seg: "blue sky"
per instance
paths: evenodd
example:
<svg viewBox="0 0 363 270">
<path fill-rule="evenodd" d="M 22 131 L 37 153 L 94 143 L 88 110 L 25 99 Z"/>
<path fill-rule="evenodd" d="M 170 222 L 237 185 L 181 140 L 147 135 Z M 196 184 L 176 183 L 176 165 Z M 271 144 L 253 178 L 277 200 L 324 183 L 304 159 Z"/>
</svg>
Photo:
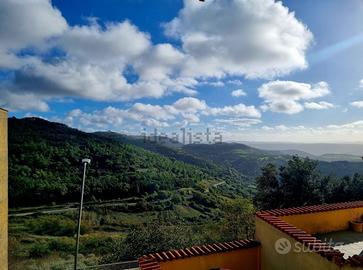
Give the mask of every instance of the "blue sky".
<svg viewBox="0 0 363 270">
<path fill-rule="evenodd" d="M 340 0 L 320 1 L 308 0 L 304 1 L 242 0 L 208 0 L 201 2 L 194 0 L 126 0 L 90 1 L 4 0 L 0 5 L 0 27 L 0 106 L 9 109 L 11 117 L 38 116 L 88 131 L 107 130 L 136 134 L 145 129 L 175 132 L 184 126 L 196 132 L 210 128 L 222 132 L 225 140 L 248 141 L 332 142 L 363 142 L 363 0 L 344 1 L 344 6 Z"/>
</svg>

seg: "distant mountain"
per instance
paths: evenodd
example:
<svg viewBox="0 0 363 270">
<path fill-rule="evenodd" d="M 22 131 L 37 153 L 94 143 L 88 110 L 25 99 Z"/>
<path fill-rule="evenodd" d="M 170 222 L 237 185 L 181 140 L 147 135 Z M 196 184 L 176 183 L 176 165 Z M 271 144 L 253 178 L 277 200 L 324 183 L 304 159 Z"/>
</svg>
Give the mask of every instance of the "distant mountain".
<svg viewBox="0 0 363 270">
<path fill-rule="evenodd" d="M 303 151 L 297 150 L 292 150 L 288 149 L 290 150 L 280 150 L 280 152 L 289 155 L 296 155 L 300 157 L 307 157 L 311 159 L 323 161 L 327 161 L 331 162 L 336 161 L 344 161 L 359 162 L 363 161 L 361 157 L 356 155 L 342 154 L 331 154 L 317 155 L 313 155 L 309 153 Z"/>
<path fill-rule="evenodd" d="M 362 160 L 361 156 L 345 154 L 325 154 L 317 157 L 318 160 L 327 161 L 345 161 L 358 162 L 362 162 Z"/>
<path fill-rule="evenodd" d="M 194 153 L 191 151 L 189 151 L 187 146 L 180 143 L 171 142 L 169 143 L 157 143 L 153 141 L 146 140 L 142 137 L 125 135 L 113 132 L 96 132 L 95 135 L 106 138 L 115 140 L 119 142 L 124 143 L 131 144 L 162 155 L 167 157 L 173 159 L 197 166 L 207 171 L 211 171 L 215 172 L 218 177 L 228 178 L 226 179 L 232 178 L 237 181 L 245 182 L 252 179 L 247 176 L 230 165 L 216 162 L 208 157 L 202 156 L 198 153 Z"/>
<path fill-rule="evenodd" d="M 307 157 L 311 159 L 318 159 L 318 156 L 314 155 L 311 154 L 304 151 L 292 149 L 289 149 L 285 150 L 277 150 L 280 152 L 284 154 L 292 156 L 293 155 L 295 155 L 301 157 Z"/>
<path fill-rule="evenodd" d="M 267 150 L 271 150 L 280 151 L 292 149 L 305 152 L 315 156 L 321 156 L 327 154 L 335 154 L 344 155 L 352 156 L 356 156 L 360 157 L 363 156 L 363 144 L 359 143 L 354 144 L 350 143 L 351 144 L 327 143 L 294 143 L 272 142 L 243 142 L 243 143 L 256 148 Z M 344 156 L 339 157 L 344 159 Z"/>
<path fill-rule="evenodd" d="M 363 173 L 363 162 L 354 156 L 342 155 L 330 155 L 316 156 L 303 151 L 293 150 L 275 151 L 277 150 L 264 150 L 252 147 L 245 144 L 237 143 L 205 144 L 196 144 L 180 145 L 176 148 L 167 146 L 164 144 L 146 142 L 140 139 L 115 133 L 97 133 L 102 136 L 112 137 L 120 141 L 125 140 L 129 143 L 142 147 L 148 150 L 192 164 L 200 166 L 209 166 L 221 168 L 221 172 L 229 171 L 233 171 L 235 175 L 239 175 L 239 177 L 246 178 L 251 182 L 260 174 L 262 167 L 269 163 L 273 163 L 277 166 L 282 166 L 290 159 L 292 155 L 297 155 L 303 157 L 307 157 L 319 161 L 319 167 L 323 174 L 340 176 L 351 175 L 355 173 Z M 349 158 L 349 162 L 345 160 L 341 160 L 338 158 Z"/>
</svg>

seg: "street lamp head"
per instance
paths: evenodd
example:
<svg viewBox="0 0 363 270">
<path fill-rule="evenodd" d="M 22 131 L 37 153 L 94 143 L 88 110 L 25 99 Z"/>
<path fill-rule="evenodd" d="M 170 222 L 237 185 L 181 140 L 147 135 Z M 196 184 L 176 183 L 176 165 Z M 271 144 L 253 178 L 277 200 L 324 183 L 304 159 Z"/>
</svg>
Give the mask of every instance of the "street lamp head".
<svg viewBox="0 0 363 270">
<path fill-rule="evenodd" d="M 82 163 L 84 164 L 85 163 L 90 164 L 91 163 L 91 159 L 85 158 L 86 159 L 82 159 Z"/>
</svg>

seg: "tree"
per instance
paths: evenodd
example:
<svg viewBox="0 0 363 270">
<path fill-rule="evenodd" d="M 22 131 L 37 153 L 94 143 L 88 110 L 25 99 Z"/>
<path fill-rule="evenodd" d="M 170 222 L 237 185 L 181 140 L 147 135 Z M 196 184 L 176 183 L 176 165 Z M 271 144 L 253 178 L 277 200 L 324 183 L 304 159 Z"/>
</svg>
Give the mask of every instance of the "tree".
<svg viewBox="0 0 363 270">
<path fill-rule="evenodd" d="M 109 255 L 104 258 L 104 262 L 112 262 L 138 258 L 143 255 L 156 252 L 182 248 L 198 244 L 197 240 L 193 236 L 192 231 L 185 227 L 177 225 L 169 225 L 165 223 L 156 221 L 158 222 L 151 222 L 146 224 L 133 227 L 129 232 L 126 238 L 116 241 L 111 248 L 112 250 Z"/>
<path fill-rule="evenodd" d="M 282 202 L 282 207 L 290 207 L 308 205 L 314 204 L 318 204 L 322 203 L 323 199 L 321 193 L 319 192 L 321 180 L 322 178 L 320 173 L 317 168 L 318 163 L 308 158 L 303 159 L 295 156 L 288 161 L 286 166 L 280 168 L 280 177 L 281 189 L 283 198 Z"/>
<path fill-rule="evenodd" d="M 239 239 L 249 238 L 253 238 L 254 230 L 254 216 L 255 210 L 252 202 L 247 199 L 240 198 L 227 202 L 226 201 L 222 207 L 222 230 L 221 234 L 225 241 L 229 241 Z"/>
<path fill-rule="evenodd" d="M 256 178 L 257 189 L 257 193 L 254 199 L 256 206 L 260 209 L 264 209 L 279 208 L 281 204 L 281 195 L 280 187 L 277 174 L 277 170 L 274 164 L 267 164 L 262 170 L 262 175 Z"/>
</svg>

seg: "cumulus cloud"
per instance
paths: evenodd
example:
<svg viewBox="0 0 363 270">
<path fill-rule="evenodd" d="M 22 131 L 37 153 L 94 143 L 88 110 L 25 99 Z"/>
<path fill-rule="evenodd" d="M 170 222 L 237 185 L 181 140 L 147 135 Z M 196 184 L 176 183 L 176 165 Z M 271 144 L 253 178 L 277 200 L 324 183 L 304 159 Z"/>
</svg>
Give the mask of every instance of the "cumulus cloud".
<svg viewBox="0 0 363 270">
<path fill-rule="evenodd" d="M 200 80 L 199 85 L 206 85 L 214 87 L 221 87 L 225 86 L 225 82 L 224 82 L 221 80 L 204 80 L 206 81 L 201 81 Z"/>
<path fill-rule="evenodd" d="M 238 89 L 233 91 L 232 90 L 231 95 L 234 97 L 238 97 L 245 96 L 247 95 L 245 91 L 242 89 Z"/>
<path fill-rule="evenodd" d="M 152 127 L 166 127 L 174 125 L 177 123 L 183 123 L 183 125 L 200 122 L 200 117 L 214 115 L 227 116 L 252 117 L 249 119 L 233 119 L 235 125 L 242 126 L 242 121 L 246 125 L 250 125 L 260 123 L 259 119 L 252 119 L 260 117 L 260 113 L 252 106 L 247 106 L 243 104 L 239 104 L 235 106 L 217 107 L 209 107 L 205 101 L 192 97 L 185 97 L 178 100 L 171 104 L 161 106 L 141 103 L 136 103 L 128 108 L 124 109 L 117 108 L 110 106 L 103 109 L 90 112 L 84 112 L 80 109 L 76 109 L 69 112 L 63 121 L 68 124 L 83 129 L 90 129 L 93 125 L 100 129 L 111 129 L 118 130 L 121 124 L 125 125 L 136 124 Z M 221 124 L 224 120 L 220 119 Z"/>
<path fill-rule="evenodd" d="M 171 78 L 174 64 L 183 58 L 182 54 L 168 44 L 160 44 L 153 46 L 148 35 L 140 31 L 128 21 L 119 23 L 109 24 L 103 29 L 96 23 L 90 25 L 76 26 L 68 29 L 58 40 L 58 46 L 64 50 L 66 56 L 54 62 L 43 62 L 38 58 L 15 72 L 15 78 L 14 83 L 17 89 L 42 95 L 65 96 L 74 96 L 103 101 L 120 101 L 136 99 L 143 97 L 161 98 L 168 90 L 190 94 L 195 94 L 193 88 L 198 82 L 192 78 Z M 138 76 L 138 80 L 130 83 L 125 74 L 129 64 L 133 64 Z"/>
<path fill-rule="evenodd" d="M 242 75 L 252 78 L 269 78 L 289 73 L 293 70 L 306 68 L 307 64 L 305 57 L 306 50 L 314 37 L 304 24 L 297 20 L 293 13 L 280 2 L 272 0 L 214 0 L 201 3 L 194 0 L 184 0 L 184 7 L 176 18 L 164 25 L 166 34 L 181 41 L 183 49 L 187 56 L 183 71 L 186 76 L 207 76 Z"/>
<path fill-rule="evenodd" d="M 357 108 L 363 108 L 363 101 L 353 101 L 355 102 L 351 102 L 350 105 Z"/>
<path fill-rule="evenodd" d="M 129 63 L 130 60 L 140 55 L 144 52 L 151 46 L 150 37 L 146 34 L 139 31 L 137 27 L 128 21 L 125 21 L 120 23 L 107 23 L 104 29 L 95 22 L 90 25 L 76 26 L 69 28 L 59 39 L 57 45 L 64 49 L 70 57 L 89 63 L 99 64 L 100 62 L 108 65 L 112 62 L 119 66 Z"/>
<path fill-rule="evenodd" d="M 198 111 L 205 110 L 207 107 L 205 101 L 197 99 L 197 98 L 190 97 L 186 97 L 178 100 L 174 103 L 172 107 L 178 111 L 183 112 L 194 113 Z"/>
<path fill-rule="evenodd" d="M 295 114 L 300 112 L 304 110 L 304 107 L 299 103 L 293 100 L 285 100 L 283 101 L 270 101 L 265 104 L 262 105 L 261 108 L 264 111 L 269 111 L 281 113 L 291 114 Z"/>
<path fill-rule="evenodd" d="M 205 115 L 220 116 L 230 116 L 247 117 L 251 117 L 260 118 L 261 114 L 259 110 L 252 105 L 248 106 L 242 103 L 239 104 L 230 106 L 218 107 L 209 107 L 203 112 Z"/>
<path fill-rule="evenodd" d="M 101 101 L 122 101 L 148 97 L 159 98 L 170 92 L 181 92 L 190 95 L 197 94 L 194 88 L 199 82 L 193 78 L 178 76 L 180 63 L 184 58 L 184 54 L 169 44 L 152 44 L 149 34 L 140 31 L 137 27 L 127 20 L 122 22 L 105 22 L 104 26 L 100 26 L 95 20 L 85 25 L 69 26 L 58 10 L 52 6 L 49 0 L 10 1 L 5 0 L 0 3 L 0 8 L 4 14 L 0 19 L 0 68 L 6 68 L 15 69 L 12 91 L 17 94 L 34 95 L 44 103 L 52 99 L 58 99 L 64 97 L 77 97 Z M 40 50 L 45 51 L 56 47 L 61 53 L 51 59 L 43 59 Z M 20 57 L 17 52 L 30 46 L 34 49 L 34 54 Z M 137 79 L 129 81 L 132 76 Z"/>
<path fill-rule="evenodd" d="M 328 102 L 322 101 L 318 102 L 305 102 L 304 104 L 305 108 L 310 109 L 317 110 L 321 110 L 330 109 L 335 107 L 334 104 Z"/>
<path fill-rule="evenodd" d="M 311 33 L 282 3 L 271 0 L 214 0 L 203 3 L 192 0 L 185 0 L 183 8 L 171 22 L 165 24 L 165 32 L 180 41 L 177 47 L 167 43 L 154 44 L 149 34 L 142 31 L 130 21 L 114 22 L 103 22 L 101 26 L 95 19 L 83 25 L 69 25 L 58 9 L 52 5 L 51 0 L 3 0 L 0 4 L 2 15 L 0 19 L 0 68 L 11 69 L 15 72 L 12 89 L 13 95 L 31 96 L 35 102 L 31 109 L 44 111 L 48 101 L 76 97 L 100 101 L 127 101 L 146 97 L 159 98 L 176 91 L 190 96 L 196 94 L 196 87 L 204 82 L 209 85 L 219 87 L 226 84 L 241 85 L 240 76 L 251 78 L 267 78 L 286 74 L 294 70 L 306 67 L 305 53 L 313 38 Z M 203 112 L 212 115 L 253 115 L 258 118 L 260 114 L 256 108 L 242 105 L 221 108 L 205 108 Z M 47 59 L 43 56 L 55 48 L 60 51 L 59 55 Z M 18 104 L 9 104 L 15 100 L 7 97 L 6 107 L 23 108 Z M 183 112 L 184 117 L 196 122 L 198 117 L 188 112 Z M 32 54 L 19 56 L 18 52 L 27 48 L 32 48 Z M 225 75 L 233 75 L 230 80 L 223 81 Z"/>
<path fill-rule="evenodd" d="M 317 98 L 322 97 L 330 93 L 329 85 L 325 82 L 320 82 L 313 85 L 305 83 L 301 83 L 292 81 L 272 81 L 264 84 L 258 89 L 259 97 L 264 98 L 264 103 L 261 107 L 264 111 L 271 110 L 269 111 L 290 114 L 295 114 L 300 112 L 304 110 L 304 106 L 298 101 L 304 100 L 308 100 Z M 320 105 L 320 108 L 329 106 L 331 105 L 324 102 L 313 104 L 306 104 L 308 108 L 319 107 L 315 105 Z"/>
<path fill-rule="evenodd" d="M 223 124 L 226 124 L 234 126 L 243 127 L 248 127 L 262 123 L 263 122 L 259 119 L 245 118 L 231 118 L 227 119 L 215 119 L 215 122 Z"/>
<path fill-rule="evenodd" d="M 146 52 L 136 61 L 135 65 L 135 69 L 137 70 L 140 77 L 145 80 L 158 80 L 166 79 L 175 74 L 179 71 L 179 67 L 181 63 L 184 59 L 184 54 L 169 44 L 159 44 L 154 46 L 151 50 Z"/>
<path fill-rule="evenodd" d="M 232 80 L 228 80 L 227 83 L 233 85 L 238 85 L 239 86 L 243 84 L 244 83 L 240 80 L 236 79 Z"/>
<path fill-rule="evenodd" d="M 308 127 L 301 125 L 290 126 L 286 125 L 267 126 L 257 127 L 251 127 L 240 132 L 236 131 L 224 132 L 224 140 L 243 141 L 261 141 L 292 142 L 319 143 L 317 142 L 326 143 L 346 143 L 354 141 L 357 142 L 362 142 L 363 126 L 363 120 L 358 120 L 353 122 L 334 124 L 330 124 L 313 127 Z"/>
<path fill-rule="evenodd" d="M 21 111 L 28 110 L 32 111 L 32 110 L 44 112 L 49 110 L 47 103 L 40 99 L 35 95 L 30 93 L 28 94 L 20 94 L 12 93 L 12 92 L 5 89 L 0 89 L 1 94 L 0 99 L 0 107 L 6 108 L 11 111 Z"/>
<path fill-rule="evenodd" d="M 26 1 L 18 0 L 2 0 L 0 3 L 0 9 L 1 13 L 0 20 L 0 67 L 5 68 L 14 68 L 20 66 L 20 60 L 13 54 L 17 50 L 31 46 L 38 46 L 42 47 L 44 41 L 54 36 L 60 35 L 67 27 L 67 22 L 62 16 L 59 10 L 52 6 L 49 0 L 30 0 Z"/>
</svg>

